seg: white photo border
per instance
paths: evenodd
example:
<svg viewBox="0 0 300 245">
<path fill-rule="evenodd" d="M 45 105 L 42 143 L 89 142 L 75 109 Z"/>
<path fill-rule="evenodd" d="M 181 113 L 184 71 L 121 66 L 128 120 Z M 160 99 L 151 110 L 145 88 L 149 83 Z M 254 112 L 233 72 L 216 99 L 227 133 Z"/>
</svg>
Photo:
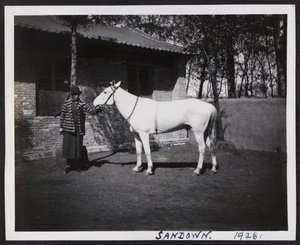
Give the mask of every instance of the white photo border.
<svg viewBox="0 0 300 245">
<path fill-rule="evenodd" d="M 5 16 L 4 20 L 5 34 L 5 124 L 6 131 L 5 138 L 6 149 L 5 156 L 5 220 L 6 240 L 14 241 L 61 240 L 94 240 L 104 241 L 111 240 L 158 240 L 159 235 L 159 231 L 144 231 L 134 232 L 128 231 L 120 232 L 116 231 L 108 232 L 15 232 L 15 156 L 14 141 L 15 137 L 14 132 L 14 41 L 14 16 L 23 15 L 91 15 L 95 14 L 100 15 L 129 15 L 134 14 L 138 15 L 165 14 L 173 15 L 192 14 L 203 14 L 207 15 L 228 14 L 287 14 L 288 27 L 287 38 L 287 79 L 288 83 L 287 90 L 287 175 L 288 226 L 288 231 L 248 231 L 252 234 L 257 233 L 256 240 L 266 241 L 271 240 L 296 240 L 296 234 L 296 149 L 295 145 L 296 139 L 296 114 L 295 110 L 296 106 L 296 27 L 295 23 L 296 6 L 292 4 L 283 4 L 277 5 L 273 4 L 233 5 L 222 5 L 154 5 L 106 6 L 96 5 L 90 6 L 73 6 L 69 5 L 51 6 L 5 6 L 4 10 Z M 211 232 L 207 231 L 203 232 L 204 236 L 200 236 L 196 238 L 191 237 L 187 240 L 207 240 L 233 240 L 237 231 L 226 232 L 216 231 Z M 192 230 L 189 234 L 196 233 Z M 163 231 L 171 233 L 175 231 Z"/>
</svg>

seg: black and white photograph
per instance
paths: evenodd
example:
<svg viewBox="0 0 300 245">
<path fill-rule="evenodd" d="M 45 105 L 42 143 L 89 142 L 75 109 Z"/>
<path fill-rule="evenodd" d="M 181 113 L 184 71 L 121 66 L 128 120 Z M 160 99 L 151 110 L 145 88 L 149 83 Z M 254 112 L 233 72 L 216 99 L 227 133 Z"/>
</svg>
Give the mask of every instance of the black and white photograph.
<svg viewBox="0 0 300 245">
<path fill-rule="evenodd" d="M 5 154 L 5 219 L 6 241 L 46 240 L 119 241 L 179 241 L 216 241 L 220 240 L 243 241 L 296 240 L 296 149 L 295 109 L 296 63 L 295 4 L 258 5 L 184 5 L 88 6 L 5 6 Z"/>
</svg>

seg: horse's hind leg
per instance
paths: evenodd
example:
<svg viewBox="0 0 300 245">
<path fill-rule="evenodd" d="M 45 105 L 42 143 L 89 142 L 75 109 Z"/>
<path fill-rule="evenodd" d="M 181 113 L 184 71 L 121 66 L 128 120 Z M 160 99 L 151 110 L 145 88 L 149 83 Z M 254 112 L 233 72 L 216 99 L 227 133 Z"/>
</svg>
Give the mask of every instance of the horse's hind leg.
<svg viewBox="0 0 300 245">
<path fill-rule="evenodd" d="M 200 132 L 194 131 L 195 137 L 196 140 L 198 144 L 199 154 L 199 158 L 197 167 L 194 171 L 195 174 L 199 175 L 203 167 L 204 155 L 205 151 L 205 147 L 204 136 L 202 132 Z"/>
<path fill-rule="evenodd" d="M 137 158 L 137 163 L 135 167 L 133 169 L 134 172 L 140 172 L 142 169 L 142 163 L 141 159 L 142 155 L 141 157 L 142 151 L 142 143 L 140 138 L 138 134 L 135 134 L 135 142 Z"/>
<path fill-rule="evenodd" d="M 211 136 L 208 136 L 206 140 L 206 143 L 208 147 L 211 154 L 212 160 L 212 167 L 211 171 L 214 173 L 218 172 L 217 171 L 217 163 L 215 151 L 215 143 L 213 139 L 212 140 Z"/>
</svg>

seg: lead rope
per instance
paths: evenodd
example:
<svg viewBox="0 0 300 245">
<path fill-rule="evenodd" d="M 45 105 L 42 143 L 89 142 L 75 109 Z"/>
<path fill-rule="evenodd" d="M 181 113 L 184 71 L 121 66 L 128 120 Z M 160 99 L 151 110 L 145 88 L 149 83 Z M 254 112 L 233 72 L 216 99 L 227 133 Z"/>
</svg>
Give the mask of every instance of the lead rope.
<svg viewBox="0 0 300 245">
<path fill-rule="evenodd" d="M 115 123 L 112 121 L 107 117 L 106 117 L 108 121 L 112 124 L 116 126 L 118 126 L 122 125 L 130 119 L 135 109 L 138 102 L 139 97 L 138 96 L 136 100 L 133 108 L 130 115 L 126 118 L 128 119 L 126 119 L 121 123 Z"/>
</svg>

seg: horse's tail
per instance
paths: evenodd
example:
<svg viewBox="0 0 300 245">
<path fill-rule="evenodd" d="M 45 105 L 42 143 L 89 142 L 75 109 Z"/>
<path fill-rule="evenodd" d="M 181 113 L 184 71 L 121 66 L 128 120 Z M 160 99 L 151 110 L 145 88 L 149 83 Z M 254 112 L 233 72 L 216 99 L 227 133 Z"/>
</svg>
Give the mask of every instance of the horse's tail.
<svg viewBox="0 0 300 245">
<path fill-rule="evenodd" d="M 216 133 L 217 127 L 217 115 L 218 117 L 217 111 L 214 107 L 211 114 L 209 121 L 206 132 L 207 137 L 210 142 L 208 145 L 211 152 L 215 152 L 215 150 L 217 143 L 217 131 Z"/>
</svg>

